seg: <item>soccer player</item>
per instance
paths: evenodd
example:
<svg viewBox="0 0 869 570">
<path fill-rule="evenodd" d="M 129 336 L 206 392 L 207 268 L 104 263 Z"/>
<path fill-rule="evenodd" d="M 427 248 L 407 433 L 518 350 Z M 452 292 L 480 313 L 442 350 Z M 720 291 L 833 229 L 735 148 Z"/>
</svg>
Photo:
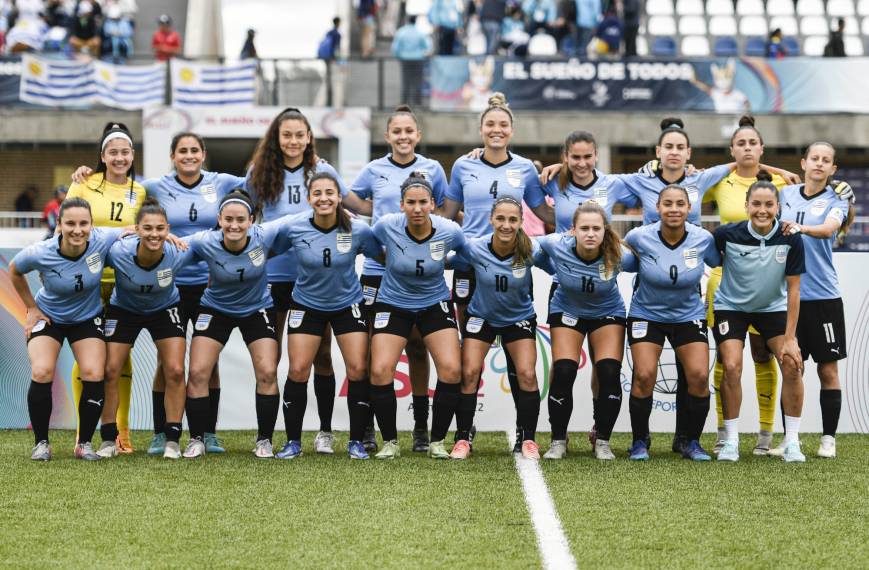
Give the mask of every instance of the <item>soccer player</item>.
<svg viewBox="0 0 869 570">
<path fill-rule="evenodd" d="M 82 183 L 75 183 L 70 186 L 67 198 L 83 198 L 91 205 L 94 227 L 111 227 L 132 226 L 146 194 L 145 189 L 135 181 L 134 151 L 132 138 L 128 128 L 123 123 L 107 123 L 100 141 L 100 151 L 98 163 L 93 173 Z M 119 403 L 116 421 L 118 429 L 117 448 L 120 453 L 133 453 L 129 430 L 129 413 L 132 383 L 132 363 L 128 358 L 122 369 L 118 385 L 119 393 Z M 101 296 L 104 306 L 108 304 L 114 285 L 114 271 L 106 267 L 102 280 Z M 79 399 L 82 390 L 80 364 L 77 360 L 72 369 L 72 386 L 74 399 Z"/>
<path fill-rule="evenodd" d="M 785 446 L 783 458 L 786 462 L 805 462 L 805 457 L 800 450 L 799 429 L 803 403 L 802 358 L 796 335 L 800 306 L 800 274 L 805 272 L 803 239 L 797 234 L 785 234 L 777 218 L 780 206 L 779 196 L 768 172 L 761 170 L 747 192 L 746 205 L 749 220 L 719 227 L 714 234 L 716 246 L 723 259 L 723 276 L 714 300 L 716 326 L 713 331 L 724 368 L 722 393 L 726 441 L 716 458 L 720 461 L 739 461 L 738 419 L 741 402 L 741 379 L 744 342 L 748 326 L 753 325 L 776 356 L 782 372 L 782 403 L 785 427 Z"/>
<path fill-rule="evenodd" d="M 712 459 L 700 445 L 699 441 L 708 412 L 710 395 L 708 387 L 709 349 L 703 303 L 699 293 L 700 282 L 704 274 L 704 262 L 711 266 L 720 266 L 720 256 L 715 248 L 712 234 L 701 227 L 686 223 L 691 206 L 688 192 L 681 186 L 669 185 L 659 193 L 657 206 L 659 221 L 633 229 L 624 238 L 635 254 L 630 263 L 623 263 L 623 270 L 638 273 L 628 316 L 628 337 L 633 363 L 633 376 L 629 405 L 634 443 L 628 452 L 631 460 L 648 460 L 649 420 L 653 405 L 653 393 L 658 373 L 659 360 L 666 340 L 670 343 L 683 367 L 687 385 L 684 432 L 688 440 L 682 451 L 683 458 L 707 462 Z"/>
<path fill-rule="evenodd" d="M 395 369 L 413 326 L 417 327 L 434 362 L 438 379 L 433 400 L 433 413 L 429 456 L 440 459 L 448 458 L 444 440 L 460 399 L 461 355 L 454 309 L 443 276 L 445 257 L 450 250 L 461 250 L 465 244 L 465 238 L 461 228 L 453 221 L 430 214 L 435 208 L 432 185 L 422 172 L 415 172 L 401 185 L 401 205 L 403 214 L 385 214 L 372 229 L 380 244 L 386 248 L 385 271 L 376 302 L 373 307 L 373 330 L 371 342 L 371 400 L 383 440 L 383 447 L 375 457 L 379 459 L 392 459 L 400 456 L 396 425 L 397 402 L 393 384 Z"/>
<path fill-rule="evenodd" d="M 9 266 L 11 282 L 28 310 L 24 326 L 32 375 L 27 397 L 29 416 L 36 441 L 30 459 L 48 461 L 52 454 L 49 439 L 49 422 L 52 410 L 52 384 L 58 355 L 64 340 L 68 341 L 77 361 L 81 362 L 80 371 L 82 386 L 76 401 L 80 421 L 74 453 L 76 458 L 87 460 L 100 460 L 90 443 L 103 406 L 106 351 L 102 328 L 101 275 L 108 250 L 125 229 L 119 228 L 94 228 L 90 204 L 81 198 L 66 198 L 59 208 L 59 235 L 34 244 L 16 254 Z M 25 276 L 30 271 L 38 271 L 42 285 L 34 298 Z"/>
<path fill-rule="evenodd" d="M 522 204 L 511 197 L 505 196 L 497 199 L 491 211 L 490 222 L 494 231 L 486 236 L 470 239 L 466 247 L 453 260 L 455 266 L 468 266 L 473 269 L 478 286 L 467 308 L 464 320 L 462 351 L 462 392 L 457 415 L 456 442 L 449 456 L 454 459 L 466 459 L 471 452 L 470 435 L 477 404 L 477 393 L 484 359 L 496 337 L 500 335 L 505 352 L 509 352 L 516 369 L 519 390 L 516 396 L 519 432 L 522 456 L 531 459 L 540 459 L 540 453 L 535 438 L 540 406 L 540 393 L 536 376 L 536 316 L 533 304 L 531 269 L 535 263 L 535 254 L 540 255 L 540 249 L 522 230 Z"/>
<path fill-rule="evenodd" d="M 136 216 L 136 236 L 120 240 L 108 251 L 107 264 L 115 269 L 116 283 L 105 317 L 104 331 L 107 344 L 105 396 L 100 429 L 102 441 L 97 454 L 104 458 L 115 457 L 118 452 L 116 441 L 118 429 L 115 422 L 118 399 L 117 386 L 123 364 L 129 357 L 133 344 L 143 329 L 148 331 L 156 346 L 165 381 L 165 407 L 166 411 L 164 457 L 172 459 L 181 458 L 179 442 L 185 397 L 185 377 L 186 323 L 180 310 L 180 296 L 175 284 L 175 276 L 188 257 L 175 246 L 167 242 L 169 225 L 165 211 L 153 196 L 148 196 Z"/>
<path fill-rule="evenodd" d="M 597 435 L 594 445 L 595 456 L 602 460 L 615 459 L 608 443 L 621 406 L 620 372 L 624 350 L 625 306 L 618 289 L 617 277 L 622 265 L 632 257 L 632 253 L 622 249 L 620 237 L 610 226 L 604 208 L 590 199 L 576 209 L 572 224 L 572 232 L 553 234 L 539 239 L 540 249 L 551 262 L 559 282 L 550 301 L 548 321 L 551 330 L 553 363 L 548 401 L 549 419 L 552 431 L 551 447 L 543 457 L 547 459 L 563 459 L 568 451 L 567 428 L 573 408 L 573 391 L 584 340 L 587 336 L 599 385 L 597 412 Z"/>
<path fill-rule="evenodd" d="M 447 185 L 447 180 L 442 166 L 436 161 L 416 153 L 415 149 L 423 137 L 416 117 L 408 105 L 399 105 L 387 119 L 385 138 L 391 149 L 391 153 L 367 164 L 353 184 L 351 190 L 366 202 L 359 213 L 372 217 L 372 223 L 376 223 L 385 214 L 400 213 L 400 187 L 412 171 L 423 172 L 431 183 L 436 207 L 442 207 Z M 404 350 L 407 356 L 412 395 L 412 403 L 414 422 L 412 451 L 427 452 L 429 445 L 428 423 L 429 413 L 429 356 L 418 330 L 415 326 Z M 366 258 L 360 280 L 362 285 L 366 311 L 370 312 L 381 284 L 384 267 L 374 259 Z M 373 424 L 367 430 L 364 442 L 368 451 L 377 450 Z"/>
<path fill-rule="evenodd" d="M 303 418 L 307 402 L 307 385 L 314 359 L 327 326 L 331 326 L 344 359 L 349 384 L 347 398 L 351 428 L 348 450 L 351 459 L 368 459 L 362 440 L 370 417 L 368 366 L 368 322 L 360 307 L 364 296 L 355 271 L 356 257 L 360 252 L 370 257 L 382 257 L 382 251 L 367 224 L 351 219 L 344 210 L 337 179 L 324 171 L 314 175 L 308 183 L 308 201 L 314 213 L 300 213 L 285 219 L 287 241 L 296 251 L 298 275 L 292 294 L 288 323 L 287 351 L 292 357 L 283 395 L 283 410 L 288 442 L 275 456 L 284 460 L 301 456 L 301 438 Z"/>
<path fill-rule="evenodd" d="M 805 175 L 805 185 L 786 186 L 781 193 L 782 209 L 781 222 L 785 234 L 802 234 L 805 253 L 806 272 L 800 282 L 800 312 L 796 332 L 803 360 L 813 357 L 817 365 L 817 372 L 821 382 L 820 398 L 823 432 L 817 456 L 832 459 L 837 455 L 835 438 L 841 407 L 841 387 L 838 371 L 838 361 L 847 357 L 844 313 L 837 275 L 833 262 L 832 250 L 838 237 L 845 235 L 854 218 L 854 210 L 847 201 L 839 199 L 829 181 L 836 170 L 834 147 L 826 142 L 816 142 L 809 146 L 801 162 Z"/>
<path fill-rule="evenodd" d="M 288 246 L 279 238 L 285 227 L 281 220 L 253 226 L 254 205 L 247 193 L 239 190 L 226 195 L 221 201 L 218 210 L 219 230 L 198 233 L 189 238 L 192 261 L 205 260 L 209 267 L 210 281 L 203 295 L 195 322 L 190 354 L 186 409 L 191 438 L 183 454 L 187 459 L 205 455 L 204 433 L 208 423 L 209 409 L 208 383 L 221 352 L 234 328 L 239 329 L 251 355 L 256 381 L 256 409 L 258 428 L 254 453 L 259 458 L 273 458 L 272 437 L 280 403 L 277 384 L 278 347 L 275 316 L 272 298 L 268 290 L 266 259 L 269 252 L 283 253 Z"/>
<path fill-rule="evenodd" d="M 246 186 L 257 209 L 261 211 L 264 223 L 287 215 L 311 211 L 305 196 L 309 180 L 316 172 L 327 172 L 338 180 L 345 206 L 354 211 L 360 209 L 362 200 L 348 192 L 334 168 L 317 156 L 315 142 L 309 120 L 297 108 L 286 108 L 274 118 L 258 144 L 252 160 L 253 164 L 247 176 Z M 318 452 L 333 453 L 334 439 L 331 426 L 335 395 L 335 378 L 331 360 L 331 333 L 327 331 L 323 336 L 317 357 L 314 362 L 314 388 L 321 425 L 315 441 L 315 448 Z M 279 345 L 279 353 L 291 300 L 292 289 L 297 277 L 297 263 L 295 251 L 291 249 L 282 255 L 270 257 L 267 262 L 268 280 L 275 311 Z"/>
</svg>

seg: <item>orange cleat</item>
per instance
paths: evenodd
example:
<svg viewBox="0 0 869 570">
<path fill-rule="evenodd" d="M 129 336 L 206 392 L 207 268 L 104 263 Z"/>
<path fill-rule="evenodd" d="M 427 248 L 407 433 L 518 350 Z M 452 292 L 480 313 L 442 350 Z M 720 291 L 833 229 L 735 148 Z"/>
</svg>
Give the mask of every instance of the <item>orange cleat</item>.
<svg viewBox="0 0 869 570">
<path fill-rule="evenodd" d="M 521 452 L 524 459 L 540 460 L 539 446 L 535 441 L 531 440 L 526 440 L 522 442 Z"/>
<path fill-rule="evenodd" d="M 470 456 L 471 450 L 470 442 L 467 440 L 458 440 L 454 445 L 449 457 L 456 460 L 463 460 Z"/>
<path fill-rule="evenodd" d="M 129 429 L 120 430 L 116 440 L 117 452 L 120 454 L 132 454 L 134 451 L 131 441 L 130 436 Z"/>
</svg>

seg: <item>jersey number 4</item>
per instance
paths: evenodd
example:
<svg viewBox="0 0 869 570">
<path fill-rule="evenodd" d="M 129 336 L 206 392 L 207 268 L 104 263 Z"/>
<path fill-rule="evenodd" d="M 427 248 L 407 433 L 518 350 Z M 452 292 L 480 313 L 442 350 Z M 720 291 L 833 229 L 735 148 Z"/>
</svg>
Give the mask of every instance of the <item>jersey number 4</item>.
<svg viewBox="0 0 869 570">
<path fill-rule="evenodd" d="M 492 184 L 489 190 L 490 195 L 491 195 L 493 200 L 497 200 L 498 194 L 498 182 L 497 180 L 492 183 Z"/>
</svg>

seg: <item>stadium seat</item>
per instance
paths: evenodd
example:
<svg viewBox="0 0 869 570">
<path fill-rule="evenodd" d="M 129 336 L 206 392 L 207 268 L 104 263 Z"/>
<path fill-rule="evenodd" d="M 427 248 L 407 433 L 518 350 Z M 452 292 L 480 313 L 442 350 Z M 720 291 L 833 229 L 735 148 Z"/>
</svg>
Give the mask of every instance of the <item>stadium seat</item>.
<svg viewBox="0 0 869 570">
<path fill-rule="evenodd" d="M 797 38 L 792 36 L 785 35 L 782 40 L 782 43 L 789 57 L 799 56 L 801 52 L 799 42 Z"/>
<path fill-rule="evenodd" d="M 770 16 L 792 16 L 794 13 L 794 4 L 793 0 L 768 0 L 766 8 L 767 14 Z"/>
<path fill-rule="evenodd" d="M 807 16 L 802 18 L 800 25 L 800 31 L 803 36 L 822 35 L 827 35 L 830 30 L 827 19 L 821 16 Z"/>
<path fill-rule="evenodd" d="M 645 57 L 649 55 L 649 48 L 647 38 L 643 35 L 637 37 L 637 55 Z"/>
<path fill-rule="evenodd" d="M 405 11 L 407 15 L 427 15 L 431 6 L 431 0 L 407 0 L 405 7 Z"/>
<path fill-rule="evenodd" d="M 860 33 L 859 23 L 856 17 L 852 16 L 846 16 L 842 18 L 845 20 L 845 31 L 846 35 L 856 35 Z M 831 17 L 829 23 L 830 29 L 837 29 L 837 21 L 840 17 Z"/>
<path fill-rule="evenodd" d="M 869 16 L 869 0 L 859 0 L 856 8 L 857 12 L 860 16 Z"/>
<path fill-rule="evenodd" d="M 827 7 L 827 15 L 833 17 L 839 17 L 854 16 L 855 14 L 854 0 L 828 0 Z"/>
<path fill-rule="evenodd" d="M 734 13 L 732 2 L 725 0 L 715 0 L 707 2 L 706 9 L 707 15 L 712 16 L 732 16 Z"/>
<path fill-rule="evenodd" d="M 670 16 L 653 16 L 648 19 L 647 29 L 649 35 L 656 36 L 672 36 L 676 34 L 676 25 L 674 19 Z"/>
<path fill-rule="evenodd" d="M 766 37 L 750 37 L 746 39 L 744 51 L 745 56 L 750 57 L 766 57 Z"/>
<path fill-rule="evenodd" d="M 768 34 L 770 29 L 768 26 L 765 18 L 761 16 L 748 16 L 740 19 L 739 24 L 739 34 L 743 36 L 763 36 Z"/>
<path fill-rule="evenodd" d="M 705 35 L 703 36 L 687 36 L 682 38 L 681 47 L 681 55 L 687 57 L 705 57 L 710 55 L 709 41 Z"/>
<path fill-rule="evenodd" d="M 646 12 L 649 16 L 666 15 L 672 15 L 674 12 L 672 0 L 648 0 L 646 4 Z"/>
<path fill-rule="evenodd" d="M 869 36 L 869 16 L 863 18 L 862 23 L 862 34 L 865 36 Z"/>
<path fill-rule="evenodd" d="M 704 36 L 707 32 L 706 21 L 702 16 L 684 16 L 679 19 L 678 27 L 679 33 L 682 36 L 703 34 Z"/>
<path fill-rule="evenodd" d="M 736 36 L 737 32 L 736 20 L 731 16 L 720 15 L 718 16 L 714 16 L 709 19 L 709 27 L 708 25 L 709 34 L 713 36 Z"/>
<path fill-rule="evenodd" d="M 853 36 L 849 35 L 844 37 L 844 42 L 845 52 L 847 56 L 851 57 L 864 55 L 864 48 L 860 37 L 855 35 Z"/>
<path fill-rule="evenodd" d="M 718 57 L 729 57 L 738 56 L 738 45 L 733 37 L 720 37 L 715 41 L 714 50 L 714 55 Z"/>
<path fill-rule="evenodd" d="M 792 16 L 775 16 L 770 19 L 769 26 L 769 30 L 781 29 L 784 36 L 793 36 L 798 35 L 798 27 L 796 18 Z"/>
<path fill-rule="evenodd" d="M 654 40 L 651 51 L 653 56 L 662 57 L 672 57 L 676 55 L 676 44 L 673 38 L 667 37 L 659 37 Z"/>
<path fill-rule="evenodd" d="M 765 9 L 762 0 L 737 0 L 736 7 L 736 14 L 740 16 L 761 16 L 765 14 Z"/>
<path fill-rule="evenodd" d="M 803 55 L 810 56 L 822 56 L 824 52 L 824 49 L 828 41 L 828 35 L 822 36 L 811 36 L 804 39 L 802 49 Z"/>
<path fill-rule="evenodd" d="M 704 11 L 704 8 L 702 0 L 677 0 L 675 10 L 676 14 L 683 16 L 703 15 Z"/>
<path fill-rule="evenodd" d="M 532 36 L 528 44 L 528 55 L 536 57 L 551 56 L 558 54 L 558 47 L 557 42 L 554 37 L 546 33 L 537 33 Z"/>
<path fill-rule="evenodd" d="M 796 7 L 796 12 L 798 16 L 823 16 L 825 13 L 824 6 L 822 0 L 797 0 Z"/>
</svg>

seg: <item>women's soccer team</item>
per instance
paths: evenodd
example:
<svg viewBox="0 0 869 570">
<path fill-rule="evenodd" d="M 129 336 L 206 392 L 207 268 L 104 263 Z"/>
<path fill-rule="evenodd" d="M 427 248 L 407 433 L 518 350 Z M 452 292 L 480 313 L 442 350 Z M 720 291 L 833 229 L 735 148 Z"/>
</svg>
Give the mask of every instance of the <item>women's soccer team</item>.
<svg viewBox="0 0 869 570">
<path fill-rule="evenodd" d="M 259 144 L 246 177 L 204 171 L 205 141 L 192 131 L 176 134 L 169 149 L 174 171 L 160 178 L 135 183 L 133 137 L 123 124 L 108 124 L 101 138 L 97 168 L 80 167 L 73 176 L 77 183 L 59 209 L 58 235 L 19 251 L 10 265 L 11 280 L 27 309 L 24 329 L 33 374 L 26 399 L 35 441 L 31 459 L 49 461 L 53 377 L 63 340 L 68 341 L 77 363 L 72 375 L 78 420 L 74 457 L 95 461 L 133 452 L 128 429 L 132 346 L 146 329 L 157 347 L 158 363 L 153 385 L 153 437 L 147 453 L 173 459 L 224 452 L 216 429 L 220 397 L 219 355 L 236 328 L 249 351 L 254 372 L 257 427 L 254 453 L 257 458 L 291 459 L 302 455 L 302 426 L 311 372 L 320 424 L 313 446 L 317 453 L 335 453 L 332 418 L 336 390 L 331 351 L 333 335 L 345 363 L 350 430 L 347 452 L 351 459 L 400 457 L 394 377 L 402 352 L 407 353 L 413 397 L 413 450 L 443 459 L 466 460 L 472 453 L 477 396 L 485 355 L 500 336 L 516 413 L 515 452 L 530 460 L 540 458 L 536 435 L 541 402 L 532 278 L 533 266 L 552 275 L 548 314 L 553 358 L 547 401 L 552 438 L 545 459 L 566 457 L 574 387 L 586 337 L 592 373 L 593 428 L 589 435 L 597 460 L 615 459 L 609 440 L 622 406 L 622 364 L 626 333 L 633 368 L 628 405 L 632 435 L 629 460 L 648 461 L 653 393 L 665 340 L 675 351 L 679 379 L 674 450 L 692 461 L 738 461 L 743 353 L 747 332 L 757 379 L 761 425 L 755 453 L 781 456 L 787 462 L 805 462 L 798 438 L 804 398 L 803 367 L 809 356 L 817 363 L 823 431 L 818 457 L 836 457 L 835 438 L 842 400 L 837 361 L 846 357 L 844 312 L 831 251 L 854 220 L 853 193 L 847 183 L 835 181 L 835 147 L 824 141 L 809 145 L 802 160 L 805 183 L 792 173 L 760 164 L 764 144 L 752 117 L 742 117 L 729 145 L 735 162 L 697 171 L 690 164 L 690 139 L 680 118 L 663 119 L 654 157 L 638 174 L 607 174 L 597 170 L 597 144 L 591 132 L 575 131 L 566 136 L 561 162 L 538 173 L 530 160 L 509 151 L 515 118 L 502 94 L 495 93 L 480 118 L 481 149 L 456 160 L 448 182 L 441 164 L 414 151 L 423 136 L 415 114 L 403 104 L 389 116 L 384 136 L 392 152 L 368 164 L 348 190 L 335 170 L 317 155 L 310 124 L 298 109 L 288 108 L 275 117 Z M 719 432 L 715 448 L 708 453 L 699 442 L 710 409 L 708 328 L 717 347 L 714 381 Z M 643 224 L 620 237 L 610 223 L 615 203 L 642 208 Z M 523 203 L 557 232 L 534 240 L 523 231 Z M 699 225 L 702 201 L 716 200 L 723 224 L 712 234 Z M 777 387 L 776 362 L 781 372 L 782 445 L 771 447 Z M 620 273 L 636 274 L 628 308 L 616 282 Z M 283 411 L 287 442 L 277 451 L 272 443 L 279 410 Z M 281 394 L 277 374 L 285 332 L 289 371 Z M 706 266 L 713 268 L 705 304 L 700 289 Z M 42 286 L 33 296 L 26 274 L 37 272 Z M 182 418 L 186 414 L 191 438 L 181 450 Z M 429 357 L 438 379 L 429 404 Z M 188 322 L 194 328 L 185 378 Z M 454 418 L 457 430 L 450 450 L 445 441 Z M 366 257 L 361 278 L 356 274 L 356 258 Z M 379 447 L 374 435 L 374 419 L 383 437 Z M 371 227 L 350 213 L 373 217 Z M 443 277 L 452 268 L 452 292 Z M 99 425 L 100 445 L 91 443 Z"/>
</svg>

